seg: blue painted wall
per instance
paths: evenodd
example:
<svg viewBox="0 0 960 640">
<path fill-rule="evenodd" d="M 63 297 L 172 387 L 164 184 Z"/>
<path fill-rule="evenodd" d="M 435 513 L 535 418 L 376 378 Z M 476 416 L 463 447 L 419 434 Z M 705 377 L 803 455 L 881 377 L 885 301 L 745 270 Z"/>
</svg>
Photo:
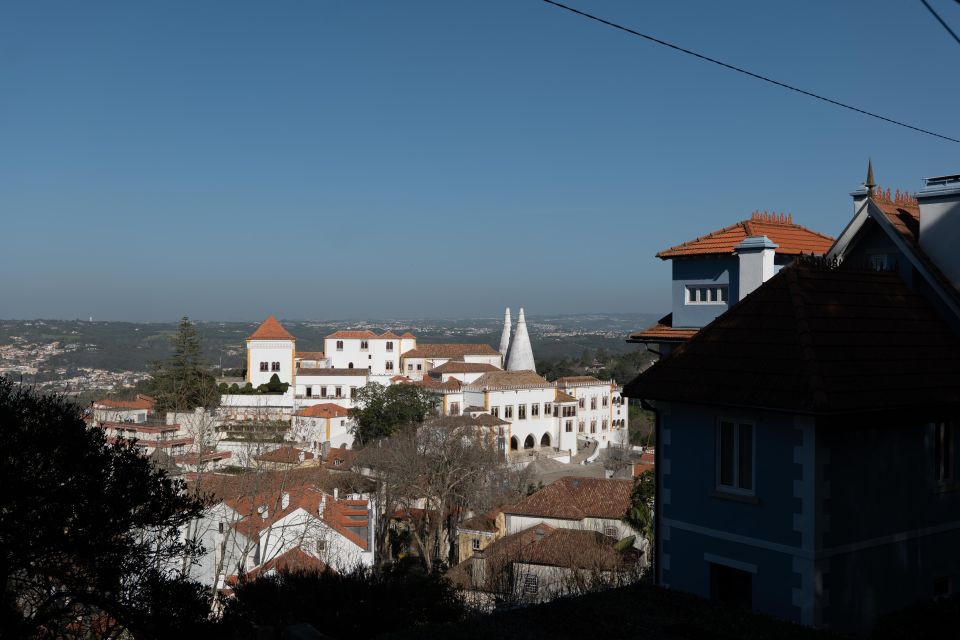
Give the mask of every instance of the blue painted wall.
<svg viewBox="0 0 960 640">
<path fill-rule="evenodd" d="M 713 257 L 690 259 L 672 259 L 672 297 L 673 327 L 701 328 L 728 309 L 729 304 L 704 304 L 690 305 L 686 304 L 686 285 L 728 285 L 728 300 L 734 301 L 738 299 L 738 260 L 736 256 Z"/>
</svg>

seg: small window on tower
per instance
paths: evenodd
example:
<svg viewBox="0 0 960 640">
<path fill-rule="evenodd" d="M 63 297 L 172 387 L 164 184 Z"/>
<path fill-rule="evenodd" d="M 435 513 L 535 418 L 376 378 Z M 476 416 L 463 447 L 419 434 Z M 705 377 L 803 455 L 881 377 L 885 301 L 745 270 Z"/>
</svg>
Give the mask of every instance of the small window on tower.
<svg viewBox="0 0 960 640">
<path fill-rule="evenodd" d="M 259 368 L 261 372 L 265 372 L 269 371 L 269 363 L 267 362 L 260 362 L 259 367 Z"/>
</svg>

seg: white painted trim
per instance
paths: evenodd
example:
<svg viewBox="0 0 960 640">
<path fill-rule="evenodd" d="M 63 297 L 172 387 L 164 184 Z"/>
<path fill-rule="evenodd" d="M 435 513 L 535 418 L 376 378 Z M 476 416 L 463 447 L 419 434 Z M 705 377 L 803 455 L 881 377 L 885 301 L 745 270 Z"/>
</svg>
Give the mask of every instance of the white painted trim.
<svg viewBox="0 0 960 640">
<path fill-rule="evenodd" d="M 709 553 L 704 553 L 703 559 L 707 562 L 726 566 L 753 574 L 757 574 L 758 570 L 757 565 L 719 556 Z"/>
</svg>

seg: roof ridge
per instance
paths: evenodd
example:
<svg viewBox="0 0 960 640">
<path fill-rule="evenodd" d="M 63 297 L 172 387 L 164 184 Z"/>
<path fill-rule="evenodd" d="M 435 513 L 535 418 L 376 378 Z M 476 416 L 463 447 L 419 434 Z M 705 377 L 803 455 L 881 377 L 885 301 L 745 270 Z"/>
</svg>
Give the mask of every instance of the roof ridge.
<svg viewBox="0 0 960 640">
<path fill-rule="evenodd" d="M 797 264 L 782 270 L 785 276 L 790 297 L 790 301 L 795 311 L 797 333 L 810 391 L 812 395 L 812 409 L 825 405 L 827 401 L 827 396 L 823 379 L 812 351 L 812 339 L 803 292 L 801 290 Z"/>
</svg>

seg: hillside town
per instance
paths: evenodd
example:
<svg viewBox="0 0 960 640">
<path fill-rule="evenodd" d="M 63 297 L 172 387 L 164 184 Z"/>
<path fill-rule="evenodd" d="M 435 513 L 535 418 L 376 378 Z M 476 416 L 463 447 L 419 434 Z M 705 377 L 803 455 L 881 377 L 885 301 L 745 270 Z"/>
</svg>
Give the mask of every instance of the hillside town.
<svg viewBox="0 0 960 640">
<path fill-rule="evenodd" d="M 959 84 L 948 81 L 959 38 L 960 2 L 801 4 L 584 2 L 197 4 L 99 6 L 55 1 L 56 11 L 25 4 L 0 11 L 6 89 L 0 135 L 11 159 L 0 173 L 4 278 L 0 285 L 0 639 L 51 640 L 354 640 L 370 638 L 563 639 L 919 639 L 953 637 L 960 625 L 960 185 L 953 150 Z M 912 91 L 877 79 L 906 73 Z"/>
</svg>

